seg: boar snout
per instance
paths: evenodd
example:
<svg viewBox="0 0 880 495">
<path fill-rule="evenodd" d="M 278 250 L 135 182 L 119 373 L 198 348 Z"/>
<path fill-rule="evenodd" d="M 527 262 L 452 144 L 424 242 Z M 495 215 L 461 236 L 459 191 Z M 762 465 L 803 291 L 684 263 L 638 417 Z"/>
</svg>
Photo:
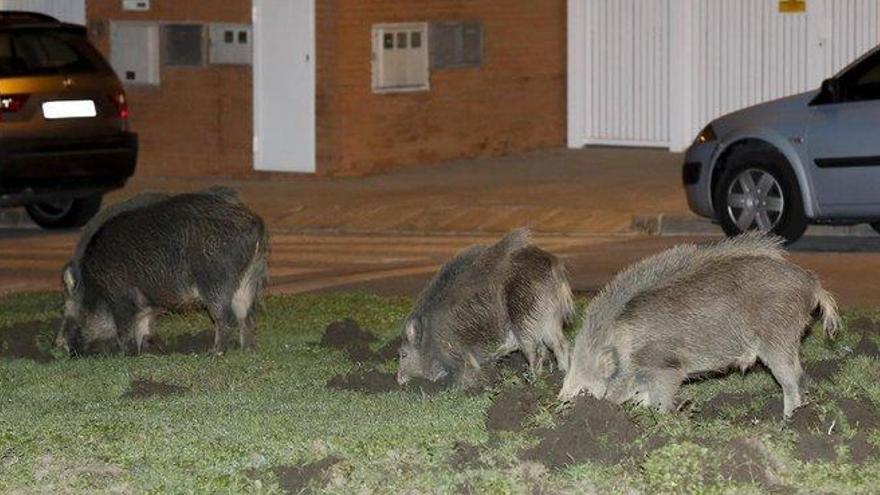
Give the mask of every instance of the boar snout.
<svg viewBox="0 0 880 495">
<path fill-rule="evenodd" d="M 411 377 L 407 374 L 405 373 L 401 370 L 399 370 L 396 376 L 397 381 L 400 386 L 407 384 L 410 380 Z"/>
</svg>

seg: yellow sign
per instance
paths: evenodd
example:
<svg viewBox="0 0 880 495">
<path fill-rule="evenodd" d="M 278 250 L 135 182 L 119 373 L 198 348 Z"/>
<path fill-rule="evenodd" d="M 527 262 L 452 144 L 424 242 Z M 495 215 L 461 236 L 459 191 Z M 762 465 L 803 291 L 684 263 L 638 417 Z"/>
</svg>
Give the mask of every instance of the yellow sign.
<svg viewBox="0 0 880 495">
<path fill-rule="evenodd" d="M 778 3 L 778 11 L 781 13 L 801 13 L 806 12 L 806 0 L 780 0 Z"/>
</svg>

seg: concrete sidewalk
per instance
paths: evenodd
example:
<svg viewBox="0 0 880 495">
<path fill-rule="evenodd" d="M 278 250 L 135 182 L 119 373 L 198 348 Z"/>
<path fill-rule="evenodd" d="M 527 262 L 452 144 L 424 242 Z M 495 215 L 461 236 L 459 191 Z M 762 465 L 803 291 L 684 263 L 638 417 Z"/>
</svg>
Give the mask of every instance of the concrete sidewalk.
<svg viewBox="0 0 880 495">
<path fill-rule="evenodd" d="M 343 178 L 296 176 L 259 180 L 133 178 L 125 189 L 110 194 L 105 201 L 109 204 L 143 191 L 178 192 L 196 190 L 215 184 L 227 185 L 239 190 L 244 200 L 263 216 L 272 229 L 293 232 L 378 233 L 495 233 L 526 225 L 538 233 L 569 234 L 601 234 L 630 232 L 636 216 L 662 213 L 683 216 L 690 215 L 680 181 L 681 155 L 661 150 L 617 148 L 588 148 L 579 150 L 553 149 L 503 157 L 465 160 L 412 168 L 366 177 Z M 8 212 L 6 225 L 15 220 Z"/>
</svg>

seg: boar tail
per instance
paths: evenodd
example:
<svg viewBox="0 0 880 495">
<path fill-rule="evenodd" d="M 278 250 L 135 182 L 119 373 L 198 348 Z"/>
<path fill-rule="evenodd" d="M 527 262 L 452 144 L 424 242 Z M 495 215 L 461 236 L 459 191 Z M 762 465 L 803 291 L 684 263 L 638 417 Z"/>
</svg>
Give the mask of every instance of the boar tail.
<svg viewBox="0 0 880 495">
<path fill-rule="evenodd" d="M 556 257 L 552 268 L 553 274 L 558 283 L 558 294 L 559 306 L 563 325 L 569 327 L 574 325 L 576 317 L 576 307 L 573 294 L 567 275 L 565 265 Z"/>
<path fill-rule="evenodd" d="M 825 332 L 829 338 L 833 338 L 836 332 L 841 327 L 841 319 L 839 315 L 836 302 L 834 296 L 823 288 L 819 287 L 815 293 L 816 303 L 815 307 L 819 307 L 822 317 L 822 325 Z"/>
</svg>

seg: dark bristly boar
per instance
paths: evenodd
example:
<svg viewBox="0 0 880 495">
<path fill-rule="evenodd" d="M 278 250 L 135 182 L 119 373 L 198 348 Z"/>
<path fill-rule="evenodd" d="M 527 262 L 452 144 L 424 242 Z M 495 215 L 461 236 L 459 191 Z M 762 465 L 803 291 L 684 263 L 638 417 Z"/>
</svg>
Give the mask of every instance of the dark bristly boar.
<svg viewBox="0 0 880 495">
<path fill-rule="evenodd" d="M 238 327 L 241 348 L 252 347 L 257 304 L 267 273 L 267 233 L 262 220 L 242 204 L 233 190 L 217 187 L 196 193 L 173 195 L 155 193 L 141 195 L 103 210 L 85 227 L 72 259 L 63 269 L 64 315 L 58 341 L 73 355 L 80 354 L 88 344 L 96 340 L 116 339 L 123 354 L 133 350 L 141 351 L 150 339 L 152 322 L 160 312 L 202 307 L 207 310 L 216 327 L 213 351 L 221 353 L 228 330 Z"/>
<path fill-rule="evenodd" d="M 481 384 L 485 367 L 494 363 L 500 357 L 520 349 L 528 360 L 532 376 L 537 376 L 541 371 L 548 349 L 553 352 L 557 365 L 563 372 L 569 368 L 569 347 L 562 330 L 574 313 L 573 299 L 562 262 L 553 255 L 530 244 L 528 230 L 514 230 L 492 246 L 473 246 L 465 249 L 444 265 L 422 292 L 413 310 L 404 323 L 398 375 L 398 383 L 405 384 L 410 378 L 421 377 L 434 381 L 450 376 L 459 387 L 466 388 Z"/>
<path fill-rule="evenodd" d="M 567 400 L 584 391 L 596 397 L 619 403 L 630 401 L 662 410 L 674 409 L 674 394 L 687 377 L 737 367 L 744 371 L 760 359 L 770 370 L 784 391 L 784 417 L 789 417 L 803 402 L 803 374 L 799 356 L 801 338 L 816 309 L 821 311 L 823 329 L 830 338 L 840 323 L 833 296 L 823 289 L 815 275 L 787 260 L 778 238 L 753 233 L 706 246 L 680 245 L 637 263 L 616 276 L 588 306 L 583 326 L 575 342 L 570 369 L 558 398 Z"/>
</svg>

